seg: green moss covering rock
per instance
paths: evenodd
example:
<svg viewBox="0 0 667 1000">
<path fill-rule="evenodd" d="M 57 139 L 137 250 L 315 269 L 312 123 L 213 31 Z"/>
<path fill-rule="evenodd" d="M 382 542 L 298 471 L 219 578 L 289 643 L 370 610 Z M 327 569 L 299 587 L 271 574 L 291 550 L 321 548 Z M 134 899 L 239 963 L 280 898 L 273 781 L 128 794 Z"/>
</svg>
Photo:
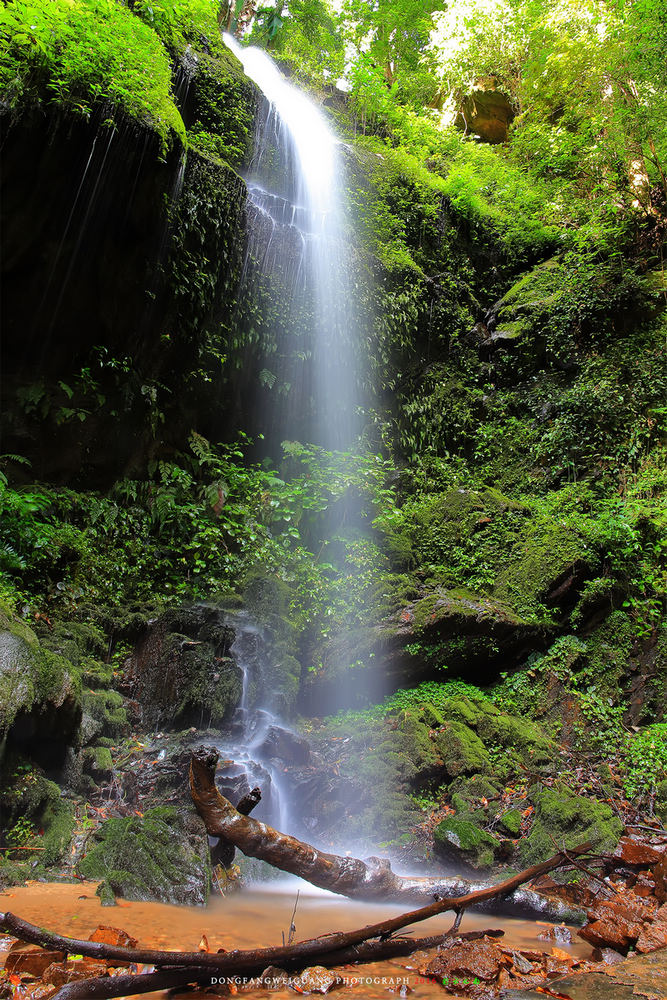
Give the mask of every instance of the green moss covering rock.
<svg viewBox="0 0 667 1000">
<path fill-rule="evenodd" d="M 528 614 L 537 606 L 544 602 L 551 605 L 558 605 L 598 563 L 597 556 L 580 534 L 550 518 L 538 517 L 528 522 L 521 538 L 516 540 L 506 555 L 505 567 L 500 570 L 494 584 L 494 594 L 497 598 L 508 602 L 521 613 Z"/>
<path fill-rule="evenodd" d="M 493 836 L 483 830 L 473 821 L 465 818 L 453 817 L 442 821 L 434 830 L 434 845 L 437 852 L 443 857 L 461 862 L 475 869 L 487 869 L 493 866 L 500 846 Z"/>
<path fill-rule="evenodd" d="M 72 664 L 81 676 L 82 684 L 94 688 L 109 687 L 113 677 L 113 664 L 108 660 L 109 640 L 100 627 L 91 621 L 82 621 L 52 621 L 50 626 L 41 625 L 38 630 L 39 639 L 43 647 L 58 655 L 62 656 Z"/>
<path fill-rule="evenodd" d="M 188 121 L 187 140 L 201 153 L 218 158 L 236 168 L 241 167 L 248 159 L 251 152 L 254 117 L 256 112 L 257 90 L 244 74 L 240 62 L 226 47 L 212 55 L 198 52 L 194 58 L 196 67 L 193 73 L 186 63 L 185 72 L 191 75 L 189 99 L 193 106 L 192 121 Z"/>
<path fill-rule="evenodd" d="M 439 711 L 446 721 L 434 738 L 443 758 L 446 771 L 450 778 L 477 772 L 493 777 L 506 777 L 521 766 L 540 769 L 550 764 L 557 748 L 536 723 L 518 716 L 504 713 L 488 699 L 459 695 L 447 699 L 441 703 Z"/>
<path fill-rule="evenodd" d="M 470 777 L 461 777 L 456 779 L 449 784 L 448 789 L 452 803 L 457 812 L 471 812 L 483 805 L 483 800 L 489 801 L 500 797 L 502 787 L 500 782 L 482 774 L 477 774 Z"/>
<path fill-rule="evenodd" d="M 109 748 L 98 744 L 97 746 L 88 748 L 84 753 L 83 762 L 83 772 L 89 775 L 97 782 L 107 781 L 111 778 L 113 769 L 113 761 Z"/>
<path fill-rule="evenodd" d="M 195 843 L 185 830 L 178 811 L 169 807 L 157 807 L 146 811 L 143 817 L 113 818 L 105 821 L 89 840 L 87 852 L 77 866 L 78 873 L 85 878 L 103 880 L 97 893 L 110 902 L 110 894 L 132 900 L 158 900 L 175 903 L 205 903 L 209 890 L 209 874 L 207 866 L 207 851 L 205 837 Z"/>
<path fill-rule="evenodd" d="M 499 823 L 503 830 L 512 837 L 518 837 L 521 828 L 522 818 L 521 811 L 515 808 L 502 813 L 499 818 Z"/>
<path fill-rule="evenodd" d="M 35 856 L 39 869 L 30 868 L 31 877 L 41 874 L 45 868 L 61 861 L 67 854 L 75 823 L 73 806 L 56 783 L 47 779 L 39 768 L 25 758 L 11 755 L 5 762 L 0 782 L 0 835 L 7 846 L 39 848 L 39 854 Z M 17 865 L 16 874 L 23 870 L 15 858 L 9 862 Z M 9 879 L 11 872 L 7 869 L 0 876 Z"/>
<path fill-rule="evenodd" d="M 74 741 L 81 716 L 81 684 L 78 672 L 71 662 L 59 654 L 43 648 L 33 631 L 19 620 L 0 612 L 0 733 L 8 737 L 10 743 L 24 746 L 32 740 L 34 753 L 47 755 L 52 750 L 57 758 L 62 758 L 66 745 Z"/>
<path fill-rule="evenodd" d="M 493 765 L 483 743 L 472 729 L 464 724 L 456 721 L 447 721 L 438 732 L 434 740 L 436 746 L 442 758 L 445 772 L 450 779 L 463 775 L 481 772 L 492 773 Z"/>
<path fill-rule="evenodd" d="M 623 830 L 623 823 L 614 813 L 609 805 L 575 794 L 569 789 L 563 786 L 558 788 L 546 788 L 540 791 L 531 790 L 530 797 L 536 806 L 532 828 L 520 847 L 521 862 L 527 866 L 545 860 L 561 847 L 570 848 L 589 841 L 597 851 L 613 850 Z"/>
<path fill-rule="evenodd" d="M 95 690 L 89 689 L 84 691 L 83 698 L 84 720 L 83 725 L 88 740 L 98 735 L 112 738 L 121 736 L 129 732 L 129 726 L 124 699 L 118 692 L 111 690 Z"/>
<path fill-rule="evenodd" d="M 534 767 L 547 764 L 554 757 L 555 747 L 552 741 L 547 738 L 535 723 L 519 717 L 493 712 L 487 712 L 482 714 L 477 724 L 477 731 L 486 746 L 501 747 L 505 752 L 506 758 L 514 758 L 523 765 Z"/>
</svg>

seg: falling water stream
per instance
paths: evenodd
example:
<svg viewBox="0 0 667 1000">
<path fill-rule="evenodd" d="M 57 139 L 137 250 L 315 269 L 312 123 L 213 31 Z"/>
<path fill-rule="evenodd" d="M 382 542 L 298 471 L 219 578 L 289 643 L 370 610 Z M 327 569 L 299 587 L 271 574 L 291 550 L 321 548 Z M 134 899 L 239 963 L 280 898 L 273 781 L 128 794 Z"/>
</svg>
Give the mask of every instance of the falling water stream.
<svg viewBox="0 0 667 1000">
<path fill-rule="evenodd" d="M 356 330 L 352 298 L 346 278 L 345 220 L 339 143 L 322 112 L 283 76 L 269 56 L 257 48 L 240 46 L 232 36 L 223 37 L 263 95 L 258 114 L 253 157 L 247 173 L 249 232 L 244 281 L 269 280 L 274 299 L 280 289 L 282 320 L 274 332 L 278 349 L 273 372 L 263 374 L 276 380 L 275 392 L 268 394 L 265 419 L 275 438 L 304 441 L 335 449 L 348 448 L 357 436 L 357 358 L 353 341 Z M 221 786 L 235 802 L 256 785 L 262 791 L 262 802 L 253 815 L 292 833 L 299 833 L 299 804 L 290 801 L 290 787 L 283 777 L 284 761 L 274 758 L 275 743 L 295 735 L 276 712 L 262 668 L 262 633 L 246 616 L 237 616 L 231 623 L 237 635 L 231 651 L 243 675 L 243 697 L 226 736 L 218 744 L 222 754 Z"/>
<path fill-rule="evenodd" d="M 235 638 L 230 651 L 242 674 L 242 694 L 240 703 L 226 731 L 217 744 L 221 754 L 221 761 L 217 775 L 219 787 L 232 801 L 237 802 L 256 786 L 260 789 L 262 800 L 253 815 L 282 831 L 294 825 L 297 811 L 293 806 L 290 784 L 283 779 L 283 764 L 276 755 L 276 744 L 281 740 L 298 740 L 298 737 L 273 709 L 269 684 L 263 670 L 269 663 L 270 653 L 260 627 L 255 624 L 247 613 L 239 612 L 226 618 L 234 629 Z"/>
<path fill-rule="evenodd" d="M 289 83 L 266 53 L 253 47 L 242 47 L 228 34 L 223 38 L 264 95 L 257 122 L 254 154 L 247 176 L 250 217 L 250 234 L 246 272 L 273 280 L 273 295 L 279 295 L 283 315 L 277 331 L 277 371 L 265 373 L 265 379 L 276 379 L 266 415 L 268 425 L 277 424 L 283 438 L 303 440 L 330 448 L 348 448 L 358 435 L 357 417 L 359 373 L 355 315 L 346 264 L 350 253 L 344 239 L 345 219 L 340 145 L 322 112 L 299 90 Z M 280 406 L 281 394 L 288 404 Z"/>
</svg>

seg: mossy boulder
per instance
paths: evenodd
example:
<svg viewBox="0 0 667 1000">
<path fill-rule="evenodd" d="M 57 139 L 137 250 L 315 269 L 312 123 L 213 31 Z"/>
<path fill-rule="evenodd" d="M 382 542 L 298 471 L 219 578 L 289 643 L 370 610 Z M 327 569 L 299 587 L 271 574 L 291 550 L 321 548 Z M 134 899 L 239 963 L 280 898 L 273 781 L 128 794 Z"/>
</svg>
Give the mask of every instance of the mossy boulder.
<svg viewBox="0 0 667 1000">
<path fill-rule="evenodd" d="M 445 772 L 450 779 L 463 775 L 481 772 L 493 773 L 493 765 L 484 744 L 473 730 L 461 722 L 453 721 L 447 721 L 435 736 L 435 744 L 442 758 Z"/>
<path fill-rule="evenodd" d="M 381 723 L 368 727 L 368 735 L 372 735 L 372 744 L 358 763 L 359 775 L 372 783 L 375 768 L 380 760 L 390 767 L 392 784 L 395 790 L 406 792 L 437 776 L 441 767 L 439 748 L 430 739 L 428 727 L 419 720 L 415 712 L 401 710 L 390 714 Z"/>
<path fill-rule="evenodd" d="M 623 823 L 613 812 L 609 805 L 576 794 L 566 786 L 536 790 L 530 789 L 529 797 L 535 805 L 535 815 L 532 828 L 520 847 L 521 862 L 526 866 L 543 861 L 561 847 L 572 848 L 589 840 L 597 851 L 608 851 L 615 846 L 623 830 Z"/>
<path fill-rule="evenodd" d="M 435 708 L 432 704 L 426 702 L 418 707 L 418 719 L 425 724 L 430 729 L 434 730 L 442 727 L 445 723 L 445 719 L 441 712 Z"/>
<path fill-rule="evenodd" d="M 174 705 L 170 722 L 175 725 L 195 724 L 209 727 L 222 723 L 239 703 L 242 695 L 242 674 L 230 658 L 216 657 L 214 647 L 207 643 L 195 644 L 185 636 L 172 633 L 167 639 L 163 652 L 164 662 L 177 665 L 183 679 L 178 691 L 178 700 Z"/>
<path fill-rule="evenodd" d="M 600 333 L 609 327 L 609 316 L 614 315 L 613 329 L 616 335 L 636 326 L 638 319 L 655 315 L 661 282 L 639 277 L 616 261 L 591 263 L 586 271 L 573 272 L 566 258 L 552 257 L 529 270 L 518 279 L 488 313 L 481 348 L 485 356 L 500 350 L 512 348 L 512 370 L 515 376 L 532 374 L 550 367 L 567 371 L 575 370 L 582 358 L 584 345 L 600 340 Z"/>
<path fill-rule="evenodd" d="M 81 686 L 79 673 L 70 661 L 63 656 L 44 648 L 33 631 L 24 623 L 0 611 L 0 734 L 6 737 L 5 747 L 15 747 L 30 753 L 35 759 L 51 764 L 62 759 L 68 746 L 75 741 L 81 717 Z"/>
<path fill-rule="evenodd" d="M 98 892 L 106 902 L 111 902 L 111 895 L 133 900 L 157 900 L 174 903 L 202 904 L 207 900 L 210 884 L 206 839 L 201 837 L 194 841 L 185 829 L 179 811 L 170 807 L 157 807 L 146 811 L 143 817 L 115 818 L 106 820 L 93 835 L 87 853 L 78 863 L 77 872 L 85 878 L 103 880 Z"/>
<path fill-rule="evenodd" d="M 522 340 L 524 348 L 530 346 L 533 351 L 544 351 L 544 342 L 541 336 L 543 327 L 549 322 L 549 316 L 564 293 L 564 275 L 558 260 L 554 258 L 538 265 L 519 279 L 493 308 L 487 321 L 489 346 L 500 347 Z"/>
<path fill-rule="evenodd" d="M 472 819 L 453 817 L 442 821 L 434 830 L 434 845 L 437 852 L 445 858 L 462 862 L 469 867 L 476 869 L 487 869 L 493 866 L 500 847 L 499 842 L 492 836 L 477 825 Z"/>
<path fill-rule="evenodd" d="M 82 702 L 84 711 L 84 718 L 82 724 L 82 729 L 88 742 L 97 736 L 103 736 L 109 738 L 119 737 L 129 732 L 129 726 L 124 698 L 119 692 L 111 690 L 97 690 L 89 689 L 84 691 Z"/>
<path fill-rule="evenodd" d="M 64 658 L 74 666 L 81 677 L 83 685 L 94 688 L 107 687 L 111 684 L 113 676 L 113 665 L 108 658 L 109 640 L 99 625 L 91 621 L 85 620 L 52 621 L 49 627 L 41 622 L 36 630 L 43 647 Z"/>
<path fill-rule="evenodd" d="M 24 758 L 12 755 L 5 761 L 0 786 L 0 800 L 1 834 L 3 841 L 8 845 L 39 848 L 39 854 L 34 855 L 38 865 L 38 870 L 31 869 L 30 878 L 43 873 L 44 869 L 59 862 L 67 853 L 75 824 L 73 804 L 63 795 L 62 789 L 54 782 L 47 779 L 40 769 Z M 11 873 L 8 868 L 0 876 L 9 878 Z M 23 870 L 19 863 L 15 875 Z"/>
<path fill-rule="evenodd" d="M 153 728 L 219 725 L 232 714 L 242 696 L 242 674 L 229 654 L 235 633 L 220 610 L 196 605 L 170 611 L 162 615 L 143 633 L 123 666 L 123 689 L 139 703 L 143 725 Z"/>
<path fill-rule="evenodd" d="M 535 633 L 534 627 L 508 604 L 494 598 L 460 587 L 449 589 L 438 587 L 415 603 L 403 609 L 398 616 L 397 634 L 404 636 L 408 642 L 413 637 L 426 637 L 434 635 L 441 639 L 457 636 L 490 636 L 499 640 L 518 641 L 520 637 L 525 640 Z"/>
<path fill-rule="evenodd" d="M 512 837 L 518 837 L 521 828 L 522 816 L 520 809 L 513 808 L 506 811 L 499 816 L 499 823 L 503 830 Z"/>
<path fill-rule="evenodd" d="M 480 699 L 474 699 L 466 695 L 456 695 L 446 699 L 441 709 L 442 713 L 446 718 L 459 721 L 471 727 L 476 728 L 483 714 L 499 714 L 499 710 L 489 701 L 484 702 Z"/>
<path fill-rule="evenodd" d="M 547 764 L 553 759 L 555 748 L 553 742 L 546 737 L 536 724 L 517 716 L 508 715 L 504 713 L 487 711 L 481 714 L 476 728 L 479 736 L 487 747 L 492 746 L 503 748 L 509 764 L 513 757 L 518 763 L 535 767 Z"/>
<path fill-rule="evenodd" d="M 113 762 L 110 750 L 107 746 L 100 745 L 88 748 L 84 753 L 83 762 L 83 772 L 91 777 L 95 782 L 99 782 L 111 779 L 113 768 Z"/>
<path fill-rule="evenodd" d="M 477 665 L 488 671 L 491 661 L 505 659 L 531 642 L 538 645 L 544 641 L 544 627 L 554 629 L 559 616 L 573 605 L 584 583 L 600 564 L 597 553 L 582 534 L 538 506 L 532 509 L 494 490 L 459 490 L 408 501 L 387 527 L 387 543 L 397 559 L 417 567 L 422 582 L 418 599 L 404 605 L 393 618 L 396 637 L 410 649 L 419 643 L 426 665 L 468 670 Z M 428 646 L 439 643 L 442 663 L 429 663 Z M 487 642 L 484 654 L 473 646 L 483 640 Z"/>
<path fill-rule="evenodd" d="M 560 606 L 576 594 L 580 585 L 597 565 L 597 555 L 576 531 L 551 518 L 537 517 L 527 521 L 522 537 L 514 539 L 496 579 L 493 590 L 494 597 L 509 604 L 520 613 L 526 614 L 543 602 L 548 606 Z"/>
<path fill-rule="evenodd" d="M 439 712 L 447 721 L 434 738 L 444 760 L 446 771 L 450 778 L 477 772 L 492 777 L 506 777 L 521 766 L 530 766 L 541 771 L 550 765 L 556 749 L 554 744 L 535 723 L 515 715 L 510 715 L 500 710 L 487 698 L 459 695 L 446 699 L 439 707 Z"/>
<path fill-rule="evenodd" d="M 484 806 L 484 802 L 489 802 L 500 797 L 501 791 L 501 783 L 482 774 L 476 774 L 469 777 L 461 777 L 456 779 L 449 784 L 448 789 L 452 803 L 457 812 L 473 812 Z"/>
</svg>

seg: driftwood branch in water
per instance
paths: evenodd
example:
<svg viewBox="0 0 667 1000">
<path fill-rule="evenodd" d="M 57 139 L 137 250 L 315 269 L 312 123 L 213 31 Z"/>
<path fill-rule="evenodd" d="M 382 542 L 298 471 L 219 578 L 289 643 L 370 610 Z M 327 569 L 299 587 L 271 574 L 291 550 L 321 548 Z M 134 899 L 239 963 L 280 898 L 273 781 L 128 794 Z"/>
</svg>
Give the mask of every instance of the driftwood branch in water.
<svg viewBox="0 0 667 1000">
<path fill-rule="evenodd" d="M 544 862 L 535 865 L 497 884 L 459 896 L 436 900 L 428 905 L 352 931 L 330 933 L 290 945 L 246 951 L 234 951 L 214 954 L 197 952 L 193 953 L 133 949 L 60 936 L 30 924 L 10 913 L 0 914 L 0 928 L 25 941 L 55 950 L 97 958 L 163 966 L 190 966 L 237 974 L 272 965 L 282 966 L 284 962 L 306 960 L 310 962 L 332 952 L 340 952 L 376 938 L 384 943 L 389 936 L 411 924 L 426 920 L 441 913 L 452 911 L 456 914 L 476 904 L 507 894 L 523 884 L 568 863 L 572 857 L 586 853 L 591 845 L 587 844 L 556 855 Z M 411 940 L 411 948 L 418 948 L 419 944 Z M 438 938 L 445 936 L 444 931 Z"/>
<path fill-rule="evenodd" d="M 193 968 L 161 969 L 153 973 L 127 974 L 111 977 L 105 976 L 76 981 L 65 985 L 51 1000 L 107 1000 L 128 994 L 139 994 L 193 984 L 208 985 L 215 978 L 222 980 L 236 978 L 236 972 L 229 972 L 221 977 L 214 968 L 199 969 Z M 376 962 L 407 955 L 417 950 L 435 948 L 443 942 L 447 934 L 421 938 L 398 937 L 388 941 L 365 942 L 360 945 L 326 954 L 317 959 L 317 964 L 328 968 L 355 963 Z M 469 932 L 457 935 L 457 939 L 474 940 L 484 937 L 503 937 L 504 931 L 491 929 L 486 931 Z M 238 976 L 244 979 L 260 978 L 268 967 L 260 964 L 246 969 Z M 305 962 L 293 959 L 281 963 L 281 970 L 290 973 L 302 972 Z"/>
<path fill-rule="evenodd" d="M 373 857 L 363 860 L 320 852 L 310 845 L 247 816 L 241 815 L 219 791 L 214 781 L 219 752 L 215 747 L 200 746 L 193 751 L 190 768 L 190 786 L 192 798 L 210 836 L 223 837 L 248 856 L 258 858 L 283 871 L 296 875 L 317 886 L 351 898 L 372 899 L 407 903 L 479 893 L 474 903 L 487 909 L 500 910 L 509 908 L 502 899 L 512 893 L 511 912 L 565 919 L 572 916 L 573 910 L 558 901 L 548 900 L 537 893 L 526 889 L 515 892 L 516 887 L 529 880 L 524 878 L 501 893 L 498 886 L 489 887 L 460 878 L 439 878 L 400 876 L 393 872 L 388 860 Z"/>
</svg>

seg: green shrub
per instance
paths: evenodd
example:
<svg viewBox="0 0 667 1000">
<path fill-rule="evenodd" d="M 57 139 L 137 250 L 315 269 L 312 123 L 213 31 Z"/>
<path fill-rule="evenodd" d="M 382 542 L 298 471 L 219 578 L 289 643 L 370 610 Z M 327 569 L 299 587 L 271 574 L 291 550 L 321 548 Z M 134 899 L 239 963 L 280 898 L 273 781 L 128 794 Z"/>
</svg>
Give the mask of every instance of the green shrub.
<svg viewBox="0 0 667 1000">
<path fill-rule="evenodd" d="M 14 107 L 43 96 L 86 116 L 104 102 L 118 107 L 156 129 L 165 141 L 172 131 L 184 138 L 184 125 L 171 96 L 171 68 L 167 53 L 156 34 L 116 0 L 85 0 L 75 3 L 64 0 L 24 0 L 0 6 L 0 37 L 3 43 L 0 58 L 0 88 L 6 101 Z"/>
</svg>

